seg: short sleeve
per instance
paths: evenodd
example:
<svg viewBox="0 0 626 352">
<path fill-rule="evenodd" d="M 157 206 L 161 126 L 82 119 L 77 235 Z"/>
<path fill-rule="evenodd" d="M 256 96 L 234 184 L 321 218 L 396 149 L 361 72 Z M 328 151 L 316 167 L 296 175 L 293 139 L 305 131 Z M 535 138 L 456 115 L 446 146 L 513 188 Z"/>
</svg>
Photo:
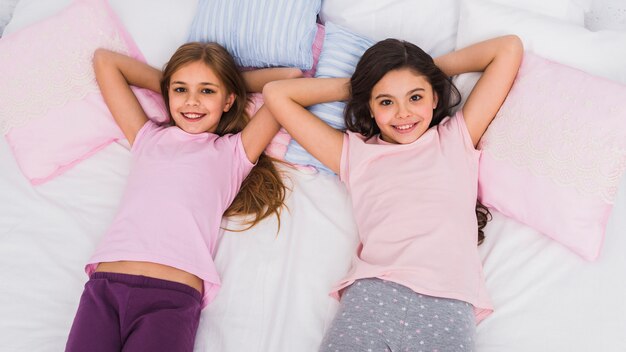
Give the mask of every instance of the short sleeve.
<svg viewBox="0 0 626 352">
<path fill-rule="evenodd" d="M 459 140 L 462 142 L 462 146 L 470 155 L 479 156 L 480 152 L 474 146 L 462 112 L 460 109 L 457 113 L 450 117 L 445 119 L 440 125 L 439 131 L 440 135 L 443 140 Z"/>
<path fill-rule="evenodd" d="M 349 181 L 349 157 L 350 139 L 349 132 L 345 132 L 343 138 L 343 142 L 341 155 L 340 166 L 340 180 L 347 185 Z"/>
<path fill-rule="evenodd" d="M 233 138 L 236 138 L 236 147 L 237 153 L 243 164 L 245 168 L 249 170 L 256 165 L 256 163 L 252 163 L 248 158 L 243 144 L 242 136 L 241 132 L 234 135 L 233 134 Z"/>
<path fill-rule="evenodd" d="M 134 141 L 131 147 L 131 152 L 136 153 L 140 150 L 142 145 L 145 143 L 144 140 L 155 133 L 159 129 L 163 128 L 152 121 L 148 119 L 140 129 L 135 137 Z"/>
<path fill-rule="evenodd" d="M 247 157 L 240 132 L 235 134 L 228 134 L 218 138 L 216 147 L 217 146 L 222 152 L 229 151 L 232 156 L 234 171 L 237 176 L 239 182 L 242 182 L 255 165 Z"/>
</svg>

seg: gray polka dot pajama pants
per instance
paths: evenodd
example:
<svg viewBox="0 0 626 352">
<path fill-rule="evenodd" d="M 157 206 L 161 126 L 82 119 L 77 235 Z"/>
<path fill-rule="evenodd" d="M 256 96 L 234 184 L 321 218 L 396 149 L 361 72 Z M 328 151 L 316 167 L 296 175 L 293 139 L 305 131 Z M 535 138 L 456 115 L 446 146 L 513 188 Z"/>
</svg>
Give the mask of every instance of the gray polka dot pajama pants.
<svg viewBox="0 0 626 352">
<path fill-rule="evenodd" d="M 358 280 L 345 290 L 336 317 L 328 329 L 320 347 L 320 352 L 405 352 L 467 352 L 474 351 L 475 318 L 472 306 L 468 303 L 458 300 L 428 296 L 417 293 L 406 287 L 396 283 L 374 278 Z"/>
</svg>

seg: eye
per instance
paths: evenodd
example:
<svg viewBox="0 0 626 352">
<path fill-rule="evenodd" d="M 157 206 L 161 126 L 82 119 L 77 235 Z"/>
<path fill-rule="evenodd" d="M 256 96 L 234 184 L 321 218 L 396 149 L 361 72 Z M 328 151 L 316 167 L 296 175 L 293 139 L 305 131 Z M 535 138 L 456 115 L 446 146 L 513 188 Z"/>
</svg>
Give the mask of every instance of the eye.
<svg viewBox="0 0 626 352">
<path fill-rule="evenodd" d="M 414 102 L 420 100 L 421 98 L 421 96 L 417 95 L 413 95 L 410 97 L 410 101 Z"/>
<path fill-rule="evenodd" d="M 388 106 L 392 104 L 392 101 L 388 99 L 385 99 L 380 101 L 380 105 L 384 106 Z"/>
<path fill-rule="evenodd" d="M 173 91 L 177 93 L 182 93 L 186 91 L 186 89 L 182 87 L 177 87 L 173 88 Z"/>
<path fill-rule="evenodd" d="M 204 94 L 211 94 L 215 93 L 215 91 L 211 89 L 207 88 L 203 89 L 200 91 Z"/>
</svg>

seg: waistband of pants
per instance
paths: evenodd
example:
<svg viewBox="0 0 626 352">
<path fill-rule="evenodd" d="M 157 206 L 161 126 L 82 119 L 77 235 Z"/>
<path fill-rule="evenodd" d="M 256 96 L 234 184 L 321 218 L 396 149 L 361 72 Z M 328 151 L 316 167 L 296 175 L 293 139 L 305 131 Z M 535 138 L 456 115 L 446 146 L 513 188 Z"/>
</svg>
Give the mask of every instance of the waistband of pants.
<svg viewBox="0 0 626 352">
<path fill-rule="evenodd" d="M 91 274 L 90 279 L 93 280 L 103 279 L 126 284 L 130 286 L 137 287 L 164 289 L 172 290 L 188 294 L 196 299 L 200 302 L 202 298 L 202 296 L 200 292 L 194 288 L 185 284 L 177 282 L 156 278 L 145 276 L 120 273 L 102 272 L 95 272 Z"/>
</svg>

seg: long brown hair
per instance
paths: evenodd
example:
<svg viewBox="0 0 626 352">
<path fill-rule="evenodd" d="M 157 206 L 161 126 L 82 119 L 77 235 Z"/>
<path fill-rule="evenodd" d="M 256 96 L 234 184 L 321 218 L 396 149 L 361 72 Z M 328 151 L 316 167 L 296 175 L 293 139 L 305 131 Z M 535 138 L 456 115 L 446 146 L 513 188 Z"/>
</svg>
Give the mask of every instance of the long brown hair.
<svg viewBox="0 0 626 352">
<path fill-rule="evenodd" d="M 460 103 L 461 95 L 451 80 L 435 63 L 431 56 L 415 45 L 409 42 L 395 39 L 386 39 L 375 44 L 366 51 L 359 61 L 351 78 L 350 83 L 351 96 L 346 106 L 344 117 L 347 128 L 368 138 L 380 133 L 380 129 L 372 118 L 369 103 L 373 87 L 386 74 L 390 71 L 405 68 L 409 69 L 424 77 L 431 85 L 438 98 L 437 105 L 433 112 L 433 117 L 429 127 L 437 125 L 447 116 L 451 115 L 454 107 Z M 484 228 L 491 217 L 489 210 L 477 200 L 476 205 L 476 214 L 478 226 L 478 245 L 484 241 Z"/>
<path fill-rule="evenodd" d="M 164 68 L 161 83 L 161 90 L 170 119 L 170 125 L 175 123 L 171 116 L 169 102 L 169 86 L 172 75 L 183 66 L 190 63 L 201 61 L 213 70 L 225 87 L 228 94 L 233 93 L 236 97 L 230 109 L 222 114 L 216 130 L 214 133 L 221 136 L 241 132 L 250 120 L 246 110 L 248 99 L 245 83 L 242 76 L 229 52 L 217 43 L 210 43 L 190 42 L 179 47 Z M 276 160 L 263 153 L 250 173 L 243 182 L 239 192 L 229 207 L 225 212 L 223 216 L 248 215 L 255 215 L 252 219 L 245 221 L 248 229 L 272 214 L 276 215 L 280 227 L 280 213 L 285 199 L 286 189 L 281 176 L 274 164 Z"/>
</svg>

